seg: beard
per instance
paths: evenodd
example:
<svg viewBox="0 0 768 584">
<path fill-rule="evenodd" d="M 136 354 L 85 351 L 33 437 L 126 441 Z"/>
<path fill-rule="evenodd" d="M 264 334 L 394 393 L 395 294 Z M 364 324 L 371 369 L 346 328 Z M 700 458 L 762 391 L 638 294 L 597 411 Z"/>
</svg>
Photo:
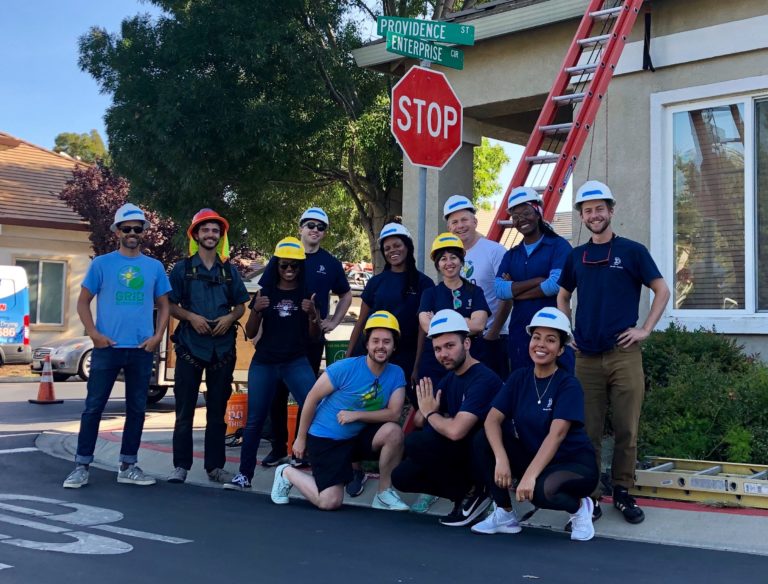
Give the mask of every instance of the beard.
<svg viewBox="0 0 768 584">
<path fill-rule="evenodd" d="M 586 225 L 587 229 L 594 234 L 598 235 L 603 233 L 610 227 L 611 223 L 611 218 L 609 217 L 602 223 L 600 228 L 593 228 L 588 222 Z"/>
<path fill-rule="evenodd" d="M 447 371 L 453 371 L 459 369 L 465 363 L 467 356 L 467 351 L 462 351 L 461 355 L 455 359 L 448 359 L 445 364 L 441 363 Z"/>
</svg>

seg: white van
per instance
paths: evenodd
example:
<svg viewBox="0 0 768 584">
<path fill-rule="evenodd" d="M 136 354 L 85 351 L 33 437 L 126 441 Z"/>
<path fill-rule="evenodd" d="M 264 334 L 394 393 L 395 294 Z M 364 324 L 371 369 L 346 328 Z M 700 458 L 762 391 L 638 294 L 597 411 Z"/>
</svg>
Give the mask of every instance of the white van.
<svg viewBox="0 0 768 584">
<path fill-rule="evenodd" d="M 32 360 L 32 353 L 30 341 L 30 305 L 28 279 L 25 270 L 19 266 L 0 266 L 0 366 L 6 363 L 11 364 L 29 364 Z"/>
</svg>

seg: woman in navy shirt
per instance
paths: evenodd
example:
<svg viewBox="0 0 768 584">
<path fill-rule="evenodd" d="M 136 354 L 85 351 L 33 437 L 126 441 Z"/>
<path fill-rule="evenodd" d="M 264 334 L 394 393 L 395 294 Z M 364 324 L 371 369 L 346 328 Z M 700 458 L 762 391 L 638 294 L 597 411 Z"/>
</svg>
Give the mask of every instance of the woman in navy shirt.
<svg viewBox="0 0 768 584">
<path fill-rule="evenodd" d="M 224 485 L 225 489 L 241 490 L 250 488 L 255 468 L 259 444 L 264 423 L 277 389 L 278 382 L 282 381 L 299 404 L 303 404 L 316 379 L 307 357 L 309 339 L 319 337 L 319 314 L 314 303 L 314 294 L 310 295 L 305 284 L 304 266 L 306 255 L 300 240 L 289 236 L 277 244 L 275 252 L 265 273 L 272 276 L 260 281 L 261 288 L 249 305 L 250 313 L 244 330 L 248 338 L 255 338 L 261 328 L 261 333 L 248 371 L 248 416 L 244 430 L 239 471 L 230 483 Z"/>
<path fill-rule="evenodd" d="M 389 223 L 382 229 L 379 239 L 379 245 L 385 260 L 384 270 L 369 280 L 361 296 L 361 307 L 359 316 L 351 335 L 347 356 L 365 354 L 361 336 L 361 331 L 371 313 L 383 310 L 390 312 L 397 318 L 402 332 L 394 354 L 390 362 L 401 367 L 410 383 L 408 388 L 415 397 L 414 390 L 410 386 L 416 379 L 418 360 L 425 332 L 420 330 L 418 316 L 419 302 L 424 290 L 434 287 L 434 282 L 416 268 L 413 242 L 410 234 L 404 226 L 398 223 Z"/>
<path fill-rule="evenodd" d="M 495 282 L 495 289 L 498 299 L 514 301 L 510 319 L 508 343 L 511 370 L 533 365 L 528 353 L 529 339 L 525 329 L 535 313 L 543 307 L 557 307 L 558 281 L 563 267 L 572 247 L 564 238 L 556 234 L 549 224 L 543 220 L 540 195 L 533 189 L 528 187 L 518 187 L 511 192 L 508 198 L 508 210 L 514 226 L 523 236 L 523 241 L 506 252 L 499 267 Z M 575 359 L 572 348 L 567 347 L 559 363 L 573 374 Z"/>
<path fill-rule="evenodd" d="M 455 235 L 448 233 L 442 233 L 436 237 L 432 245 L 431 256 L 436 269 L 442 277 L 442 281 L 438 285 L 423 292 L 419 308 L 419 322 L 424 333 L 428 333 L 430 321 L 436 312 L 445 309 L 451 309 L 459 313 L 467 322 L 471 344 L 470 352 L 473 357 L 481 361 L 483 356 L 481 336 L 491 313 L 482 289 L 461 276 L 461 270 L 464 264 L 465 252 L 462 241 Z M 418 379 L 429 378 L 435 386 L 447 372 L 435 357 L 431 340 L 425 336 L 418 371 Z"/>
<path fill-rule="evenodd" d="M 556 361 L 572 338 L 569 321 L 563 313 L 554 308 L 545 308 L 536 313 L 527 329 L 530 335 L 529 354 L 535 366 L 514 371 L 494 400 L 484 425 L 484 431 L 477 436 L 474 446 L 475 454 L 474 461 L 477 478 L 484 480 L 496 505 L 495 511 L 483 521 L 472 527 L 473 532 L 486 534 L 501 533 L 518 533 L 521 529 L 512 506 L 509 490 L 512 486 L 513 477 L 517 479 L 516 497 L 518 501 L 531 501 L 535 507 L 567 511 L 571 516 L 571 539 L 585 541 L 595 536 L 592 521 L 594 503 L 589 497 L 600 477 L 593 448 L 583 427 L 584 419 L 583 391 L 577 379 L 557 365 Z"/>
</svg>

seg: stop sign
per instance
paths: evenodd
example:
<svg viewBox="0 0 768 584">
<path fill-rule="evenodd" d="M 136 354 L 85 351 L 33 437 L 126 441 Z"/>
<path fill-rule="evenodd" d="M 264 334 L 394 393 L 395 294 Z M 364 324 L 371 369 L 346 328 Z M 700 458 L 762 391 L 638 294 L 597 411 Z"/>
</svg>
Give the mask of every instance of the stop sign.
<svg viewBox="0 0 768 584">
<path fill-rule="evenodd" d="M 391 130 L 409 161 L 414 165 L 442 169 L 461 147 L 463 110 L 460 102 L 443 73 L 414 65 L 394 87 L 392 91 L 392 107 Z"/>
</svg>

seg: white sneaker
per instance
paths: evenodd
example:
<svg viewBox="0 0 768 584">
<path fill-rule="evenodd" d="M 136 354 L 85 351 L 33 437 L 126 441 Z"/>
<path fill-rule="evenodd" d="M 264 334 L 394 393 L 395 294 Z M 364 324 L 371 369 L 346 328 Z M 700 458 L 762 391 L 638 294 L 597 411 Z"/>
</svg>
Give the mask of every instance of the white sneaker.
<svg viewBox="0 0 768 584">
<path fill-rule="evenodd" d="M 135 464 L 131 464 L 124 470 L 119 470 L 117 476 L 117 483 L 132 484 L 142 486 L 154 485 L 156 481 L 155 479 L 145 474 L 140 467 Z"/>
<path fill-rule="evenodd" d="M 63 483 L 63 488 L 79 488 L 87 485 L 89 481 L 89 470 L 83 465 L 78 465 L 67 477 Z"/>
<path fill-rule="evenodd" d="M 519 533 L 522 529 L 515 514 L 514 510 L 507 511 L 502 508 L 497 506 L 493 512 L 487 518 L 471 527 L 471 531 L 475 533 L 484 534 L 494 534 L 499 533 L 514 534 Z"/>
<path fill-rule="evenodd" d="M 581 504 L 577 513 L 570 515 L 572 528 L 571 533 L 571 540 L 586 541 L 590 540 L 594 537 L 595 533 L 592 516 L 594 504 L 591 498 L 587 497 L 581 500 Z"/>
<path fill-rule="evenodd" d="M 392 487 L 390 487 L 381 492 L 377 493 L 372 502 L 372 508 L 379 509 L 397 511 L 408 511 L 410 508 L 402 500 Z"/>
<path fill-rule="evenodd" d="M 271 499 L 275 504 L 282 505 L 289 503 L 289 494 L 293 484 L 288 479 L 283 476 L 283 471 L 291 465 L 286 463 L 276 467 L 273 485 L 271 491 Z"/>
</svg>

